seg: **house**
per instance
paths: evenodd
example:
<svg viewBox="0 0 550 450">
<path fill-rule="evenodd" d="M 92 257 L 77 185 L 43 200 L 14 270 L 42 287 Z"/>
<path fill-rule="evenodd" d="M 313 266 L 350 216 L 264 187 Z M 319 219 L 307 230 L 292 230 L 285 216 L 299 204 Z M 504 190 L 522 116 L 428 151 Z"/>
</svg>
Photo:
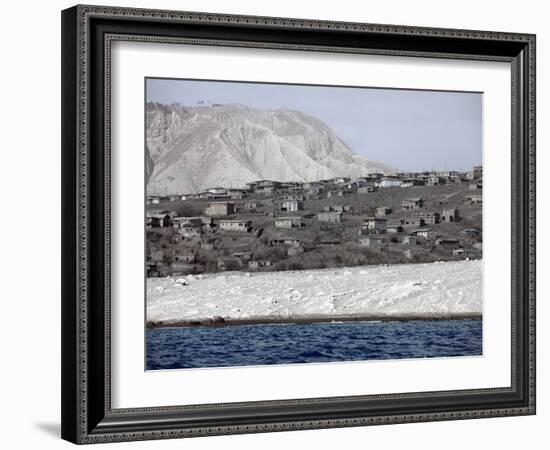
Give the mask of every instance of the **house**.
<svg viewBox="0 0 550 450">
<path fill-rule="evenodd" d="M 420 213 L 414 214 L 414 217 L 424 224 L 428 224 L 432 225 L 437 224 L 440 222 L 440 217 L 439 213 L 433 212 L 422 212 L 424 213 Z"/>
<path fill-rule="evenodd" d="M 196 237 L 202 235 L 203 231 L 203 229 L 202 225 L 181 225 L 178 229 L 178 233 L 185 237 L 189 238 Z"/>
<path fill-rule="evenodd" d="M 429 186 L 434 186 L 444 184 L 446 183 L 446 179 L 442 177 L 438 176 L 430 176 L 426 178 L 426 185 Z"/>
<path fill-rule="evenodd" d="M 374 184 L 368 184 L 366 185 L 365 185 L 358 187 L 357 192 L 360 194 L 365 194 L 370 193 L 375 191 L 375 189 L 376 189 Z"/>
<path fill-rule="evenodd" d="M 300 194 L 301 195 L 295 194 L 288 194 L 283 196 L 283 200 L 286 201 L 292 201 L 303 202 L 304 200 L 304 196 Z"/>
<path fill-rule="evenodd" d="M 169 214 L 161 213 L 148 213 L 146 219 L 146 228 L 154 228 L 169 227 L 171 224 L 171 217 Z"/>
<path fill-rule="evenodd" d="M 304 209 L 304 205 L 303 201 L 295 200 L 286 200 L 288 201 L 283 201 L 280 205 L 280 210 L 283 211 L 288 211 L 286 212 L 302 210 Z"/>
<path fill-rule="evenodd" d="M 200 243 L 200 247 L 205 250 L 211 250 L 215 249 L 215 242 L 213 241 L 201 241 Z"/>
<path fill-rule="evenodd" d="M 393 223 L 391 224 L 387 224 L 386 228 L 386 232 L 389 233 L 399 233 L 403 231 L 403 228 L 400 223 Z"/>
<path fill-rule="evenodd" d="M 403 251 L 404 258 L 405 257 L 409 259 L 415 258 L 414 257 L 416 252 L 411 249 L 407 249 Z"/>
<path fill-rule="evenodd" d="M 197 258 L 196 259 L 196 254 L 192 252 L 188 252 L 190 253 L 184 253 L 180 254 L 175 257 L 175 261 L 181 262 L 182 263 L 193 264 L 196 262 Z"/>
<path fill-rule="evenodd" d="M 372 237 L 367 237 L 359 238 L 359 242 L 361 246 L 363 246 L 371 248 L 380 248 L 384 243 L 384 238 L 374 237 L 370 236 Z"/>
<path fill-rule="evenodd" d="M 270 267 L 271 265 L 271 261 L 257 260 L 253 260 L 248 262 L 248 268 L 251 270 L 255 270 L 259 269 L 263 267 Z"/>
<path fill-rule="evenodd" d="M 436 246 L 455 247 L 459 245 L 460 241 L 456 239 L 452 239 L 448 238 L 447 239 L 441 238 L 435 240 L 435 242 L 434 242 Z"/>
<path fill-rule="evenodd" d="M 408 245 L 413 246 L 418 245 L 418 241 L 416 237 L 417 236 L 405 236 L 402 241 L 404 245 Z"/>
<path fill-rule="evenodd" d="M 453 250 L 453 256 L 468 256 L 469 254 L 470 253 L 466 250 L 462 248 L 458 248 Z"/>
<path fill-rule="evenodd" d="M 381 234 L 386 232 L 387 224 L 387 219 L 382 218 L 378 217 L 368 217 L 365 221 L 361 226 L 360 234 Z"/>
<path fill-rule="evenodd" d="M 462 230 L 461 229 L 461 234 L 463 234 L 469 237 L 476 237 L 481 235 L 481 230 L 476 228 L 466 228 Z"/>
<path fill-rule="evenodd" d="M 481 179 L 483 175 L 483 167 L 481 166 L 474 166 L 473 169 L 473 178 L 476 179 Z"/>
<path fill-rule="evenodd" d="M 155 196 L 148 196 L 146 200 L 146 204 L 159 204 L 160 202 L 160 198 Z"/>
<path fill-rule="evenodd" d="M 219 201 L 221 202 L 210 202 L 204 213 L 209 216 L 225 216 L 235 214 L 235 202 Z"/>
<path fill-rule="evenodd" d="M 244 251 L 246 252 L 236 252 L 232 253 L 232 257 L 240 263 L 248 262 L 252 257 L 252 253 L 250 252 Z"/>
<path fill-rule="evenodd" d="M 342 213 L 338 212 L 330 211 L 325 211 L 318 213 L 318 220 L 322 222 L 326 222 L 339 223 L 342 221 Z"/>
<path fill-rule="evenodd" d="M 262 207 L 263 206 L 261 202 L 255 201 L 249 201 L 244 203 L 244 209 L 249 210 L 254 210 Z"/>
<path fill-rule="evenodd" d="M 402 180 L 401 185 L 402 188 L 409 188 L 417 186 L 423 186 L 426 184 L 424 180 L 416 178 L 407 178 Z"/>
<path fill-rule="evenodd" d="M 250 230 L 251 226 L 251 221 L 243 219 L 232 219 L 234 220 L 227 219 L 223 219 L 219 221 L 219 229 L 226 231 L 231 231 L 246 232 Z"/>
<path fill-rule="evenodd" d="M 454 208 L 449 208 L 451 209 L 443 209 L 442 213 L 441 214 L 441 221 L 444 222 L 455 222 L 459 220 L 460 219 L 459 214 L 459 210 Z"/>
<path fill-rule="evenodd" d="M 294 217 L 278 217 L 275 221 L 275 227 L 278 228 L 284 228 L 288 229 L 296 227 L 298 227 L 298 228 L 302 226 L 302 218 L 298 216 Z"/>
<path fill-rule="evenodd" d="M 377 206 L 375 215 L 378 216 L 384 216 L 392 213 L 392 209 L 386 206 L 381 206 L 383 207 L 378 207 Z"/>
<path fill-rule="evenodd" d="M 429 228 L 420 228 L 412 231 L 412 235 L 418 237 L 427 238 L 425 239 L 432 237 L 433 233 L 431 229 Z"/>
<path fill-rule="evenodd" d="M 243 189 L 229 188 L 231 189 L 227 189 L 227 195 L 232 199 L 242 199 L 246 196 L 247 192 L 247 191 Z"/>
<path fill-rule="evenodd" d="M 388 176 L 382 178 L 376 182 L 376 184 L 379 188 L 400 187 L 402 183 L 401 179 L 395 176 Z"/>
<path fill-rule="evenodd" d="M 270 240 L 270 245 L 273 246 L 279 246 L 283 245 L 290 246 L 301 246 L 302 244 L 300 240 L 298 239 L 287 237 L 279 237 L 281 236 L 273 238 Z"/>
<path fill-rule="evenodd" d="M 281 184 L 280 182 L 268 180 L 255 181 L 257 182 L 247 183 L 253 191 L 259 194 L 268 195 L 272 195 L 280 188 Z"/>
<path fill-rule="evenodd" d="M 328 240 L 322 240 L 319 242 L 319 246 L 322 247 L 332 247 L 336 245 L 338 245 L 342 242 L 339 240 L 330 240 L 326 239 Z"/>
<path fill-rule="evenodd" d="M 222 271 L 235 270 L 239 270 L 240 266 L 238 261 L 234 259 L 228 258 L 219 258 L 217 262 L 217 264 L 218 270 Z"/>
<path fill-rule="evenodd" d="M 178 229 L 184 226 L 200 226 L 204 223 L 203 222 L 201 217 L 176 217 L 172 219 L 172 223 L 174 227 L 174 228 Z"/>
<path fill-rule="evenodd" d="M 468 204 L 482 204 L 482 195 L 474 195 L 466 197 L 465 197 L 464 201 Z"/>
<path fill-rule="evenodd" d="M 403 200 L 402 201 L 402 209 L 405 210 L 411 210 L 420 209 L 424 206 L 424 202 L 422 198 L 408 198 Z"/>
<path fill-rule="evenodd" d="M 301 246 L 293 246 L 288 248 L 287 249 L 287 255 L 290 256 L 294 256 L 305 252 L 304 248 Z"/>
<path fill-rule="evenodd" d="M 421 227 L 425 225 L 424 219 L 418 215 L 413 215 L 413 216 L 406 218 L 400 219 L 400 222 L 402 226 L 412 226 Z"/>
</svg>

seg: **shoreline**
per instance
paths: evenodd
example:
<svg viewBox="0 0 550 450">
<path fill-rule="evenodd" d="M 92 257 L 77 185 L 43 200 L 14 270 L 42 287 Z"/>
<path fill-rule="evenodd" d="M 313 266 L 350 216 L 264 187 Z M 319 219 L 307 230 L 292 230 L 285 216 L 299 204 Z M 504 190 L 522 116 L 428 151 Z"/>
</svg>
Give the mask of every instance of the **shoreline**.
<svg viewBox="0 0 550 450">
<path fill-rule="evenodd" d="M 206 318 L 147 321 L 147 329 L 164 328 L 208 328 L 232 326 L 282 324 L 306 324 L 321 323 L 344 322 L 384 322 L 397 321 L 401 322 L 412 321 L 471 320 L 482 320 L 482 313 L 417 313 L 413 314 L 379 314 L 357 315 L 308 315 L 286 316 L 253 316 L 246 318 L 236 318 L 216 316 Z"/>
</svg>

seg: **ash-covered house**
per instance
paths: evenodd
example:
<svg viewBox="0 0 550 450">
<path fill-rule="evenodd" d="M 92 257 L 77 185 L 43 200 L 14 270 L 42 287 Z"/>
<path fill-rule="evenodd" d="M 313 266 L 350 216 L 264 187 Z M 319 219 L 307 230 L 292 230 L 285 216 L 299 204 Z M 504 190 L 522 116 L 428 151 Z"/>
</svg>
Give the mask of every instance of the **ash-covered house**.
<svg viewBox="0 0 550 450">
<path fill-rule="evenodd" d="M 378 217 L 368 217 L 365 221 L 361 226 L 360 235 L 369 234 L 382 234 L 386 232 L 387 226 L 387 219 L 382 218 Z"/>
<path fill-rule="evenodd" d="M 217 202 L 210 202 L 204 213 L 209 216 L 225 216 L 235 214 L 236 211 L 234 202 L 221 201 Z"/>
<path fill-rule="evenodd" d="M 341 212 L 329 211 L 325 211 L 318 213 L 318 220 L 322 222 L 326 222 L 339 223 L 342 221 L 342 214 Z"/>
<path fill-rule="evenodd" d="M 402 204 L 401 205 L 403 210 L 414 210 L 423 208 L 424 202 L 422 198 L 408 198 L 402 200 Z"/>
<path fill-rule="evenodd" d="M 251 221 L 244 219 L 221 219 L 219 222 L 219 228 L 222 230 L 227 231 L 248 232 L 251 228 Z"/>
<path fill-rule="evenodd" d="M 386 206 L 380 206 L 382 207 L 377 207 L 376 210 L 375 215 L 378 216 L 383 216 L 388 215 L 392 213 L 392 209 Z"/>
<path fill-rule="evenodd" d="M 444 222 L 455 222 L 459 220 L 460 220 L 459 211 L 459 210 L 455 208 L 451 208 L 449 209 L 443 209 L 441 215 L 441 221 Z"/>
<path fill-rule="evenodd" d="M 278 228 L 283 228 L 287 229 L 296 228 L 300 228 L 302 225 L 302 218 L 298 216 L 294 216 L 296 217 L 278 217 L 275 221 L 275 227 Z"/>
<path fill-rule="evenodd" d="M 289 212 L 302 210 L 304 209 L 304 205 L 303 201 L 297 200 L 287 200 L 280 203 L 280 210 Z"/>
</svg>

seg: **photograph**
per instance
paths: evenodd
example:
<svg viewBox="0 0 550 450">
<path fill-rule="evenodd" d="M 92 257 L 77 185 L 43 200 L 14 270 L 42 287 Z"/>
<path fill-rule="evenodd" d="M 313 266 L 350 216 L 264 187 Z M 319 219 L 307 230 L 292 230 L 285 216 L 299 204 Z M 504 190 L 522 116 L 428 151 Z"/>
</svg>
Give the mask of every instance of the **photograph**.
<svg viewBox="0 0 550 450">
<path fill-rule="evenodd" d="M 482 93 L 185 79 L 145 78 L 145 170 L 146 370 L 473 356 L 482 356 L 483 210 Z"/>
</svg>

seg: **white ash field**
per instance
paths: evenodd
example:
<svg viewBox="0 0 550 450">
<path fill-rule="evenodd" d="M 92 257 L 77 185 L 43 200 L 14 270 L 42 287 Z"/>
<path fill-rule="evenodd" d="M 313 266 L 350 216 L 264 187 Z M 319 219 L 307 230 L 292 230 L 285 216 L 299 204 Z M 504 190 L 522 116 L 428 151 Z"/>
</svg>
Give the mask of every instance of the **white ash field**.
<svg viewBox="0 0 550 450">
<path fill-rule="evenodd" d="M 480 316 L 482 311 L 482 260 L 461 261 L 414 264 L 370 266 L 300 271 L 268 272 L 258 273 L 236 272 L 147 279 L 147 321 L 149 326 L 182 326 L 203 321 L 241 322 L 252 321 L 295 321 L 312 319 L 359 318 L 415 318 Z"/>
</svg>

